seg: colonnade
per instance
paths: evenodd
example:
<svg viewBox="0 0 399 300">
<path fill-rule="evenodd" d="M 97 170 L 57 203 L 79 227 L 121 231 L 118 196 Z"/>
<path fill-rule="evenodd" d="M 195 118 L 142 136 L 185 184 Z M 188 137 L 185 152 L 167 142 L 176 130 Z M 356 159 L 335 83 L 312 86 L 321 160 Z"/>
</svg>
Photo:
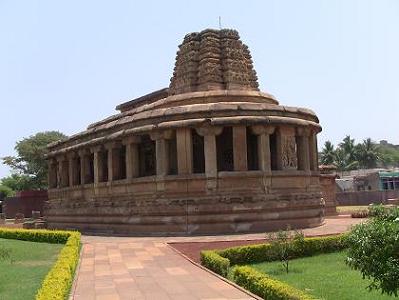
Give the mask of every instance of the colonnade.
<svg viewBox="0 0 399 300">
<path fill-rule="evenodd" d="M 68 153 L 50 155 L 49 160 L 49 188 L 56 188 L 72 187 L 87 184 L 95 184 L 120 180 L 129 180 L 150 175 L 162 177 L 174 174 L 181 175 L 187 175 L 195 173 L 205 173 L 206 177 L 217 177 L 218 172 L 222 171 L 218 165 L 218 160 L 223 159 L 227 150 L 219 155 L 218 148 L 218 140 L 225 129 L 230 128 L 231 135 L 226 136 L 227 141 L 232 147 L 233 166 L 231 171 L 241 172 L 251 170 L 257 170 L 272 174 L 275 171 L 289 171 L 298 170 L 306 172 L 317 171 L 318 167 L 317 142 L 316 138 L 317 130 L 312 128 L 286 125 L 277 126 L 263 125 L 233 125 L 231 126 L 210 126 L 195 128 L 181 128 L 164 130 L 141 135 L 128 136 L 100 145 L 88 146 L 73 150 Z M 202 140 L 203 149 L 197 149 L 193 144 L 193 135 L 199 135 Z M 249 151 L 248 135 L 254 137 L 256 148 Z M 249 168 L 248 162 L 252 159 L 251 154 L 256 156 L 256 166 Z M 203 162 L 203 168 L 194 168 L 194 159 Z M 225 139 L 219 145 L 224 146 Z"/>
</svg>

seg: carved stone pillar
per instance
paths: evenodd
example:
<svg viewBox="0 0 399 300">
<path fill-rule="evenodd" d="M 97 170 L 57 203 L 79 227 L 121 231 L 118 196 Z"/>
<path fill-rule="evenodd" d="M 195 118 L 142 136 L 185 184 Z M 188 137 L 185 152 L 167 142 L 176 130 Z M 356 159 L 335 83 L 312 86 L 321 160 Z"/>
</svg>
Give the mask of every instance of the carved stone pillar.
<svg viewBox="0 0 399 300">
<path fill-rule="evenodd" d="M 77 160 L 77 153 L 73 152 L 67 154 L 68 159 L 69 173 L 69 186 L 71 187 L 77 185 L 79 181 L 78 177 L 80 176 L 80 170 L 78 169 Z"/>
<path fill-rule="evenodd" d="M 173 135 L 173 131 L 171 130 L 165 130 L 167 131 L 162 131 L 154 132 L 150 134 L 151 139 L 155 141 L 156 143 L 156 172 L 157 176 L 165 176 L 168 174 L 169 170 L 169 151 L 168 142 L 167 140 L 171 139 Z"/>
<path fill-rule="evenodd" d="M 129 179 L 135 178 L 139 176 L 139 156 L 138 145 L 141 141 L 141 137 L 139 136 L 130 136 L 126 138 L 121 142 L 126 146 L 126 178 Z"/>
<path fill-rule="evenodd" d="M 316 134 L 318 133 L 314 130 L 313 129 L 310 133 L 309 139 L 309 143 L 310 163 L 310 169 L 313 171 L 318 171 L 318 156 L 317 143 L 317 139 Z"/>
<path fill-rule="evenodd" d="M 49 188 L 56 188 L 57 186 L 57 170 L 58 166 L 57 162 L 54 158 L 50 158 L 48 162 L 48 180 Z"/>
<path fill-rule="evenodd" d="M 112 181 L 117 180 L 120 173 L 120 167 L 119 149 L 117 148 L 120 148 L 121 144 L 119 141 L 112 141 L 105 144 L 105 147 L 108 151 L 107 159 L 108 171 L 108 182 Z"/>
<path fill-rule="evenodd" d="M 88 149 L 80 149 L 78 152 L 80 159 L 80 164 L 81 168 L 80 170 L 81 184 L 85 184 L 89 183 L 90 171 L 90 164 L 89 157 L 88 157 L 90 153 Z"/>
<path fill-rule="evenodd" d="M 105 171 L 103 166 L 104 164 L 103 160 L 103 156 L 101 152 L 104 150 L 103 146 L 99 145 L 92 148 L 91 149 L 91 153 L 92 151 L 94 158 L 93 156 L 94 176 L 94 184 L 97 184 L 103 180 Z"/>
<path fill-rule="evenodd" d="M 277 167 L 278 170 L 296 170 L 297 168 L 296 140 L 295 139 L 295 127 L 282 126 L 278 128 L 276 137 Z"/>
<path fill-rule="evenodd" d="M 247 143 L 246 130 L 246 126 L 241 125 L 239 126 L 233 126 L 233 153 L 234 167 L 234 171 L 246 171 L 248 170 L 247 161 Z"/>
<path fill-rule="evenodd" d="M 65 187 L 67 187 L 69 184 L 68 171 L 68 161 L 67 161 L 65 156 L 61 156 L 57 158 L 58 166 L 58 175 L 59 173 L 58 180 L 58 185 L 57 183 L 58 188 Z"/>
<path fill-rule="evenodd" d="M 216 140 L 216 136 L 222 133 L 224 127 L 214 127 L 208 126 L 206 127 L 201 127 L 196 129 L 198 134 L 204 137 L 204 145 L 205 167 L 205 173 L 208 178 L 217 178 L 217 161 Z"/>
<path fill-rule="evenodd" d="M 297 135 L 297 143 L 298 165 L 298 170 L 303 170 L 309 173 L 310 169 L 310 163 L 309 142 L 309 134 L 310 132 L 308 128 L 300 127 L 296 129 Z"/>
<path fill-rule="evenodd" d="M 178 174 L 193 174 L 193 150 L 191 130 L 190 128 L 178 128 L 176 131 L 177 156 Z"/>
<path fill-rule="evenodd" d="M 258 145 L 258 153 L 259 169 L 264 172 L 270 173 L 271 171 L 271 164 L 270 141 L 270 135 L 274 133 L 275 127 L 273 126 L 260 125 L 256 125 L 251 127 L 252 132 L 256 135 L 257 135 Z"/>
</svg>

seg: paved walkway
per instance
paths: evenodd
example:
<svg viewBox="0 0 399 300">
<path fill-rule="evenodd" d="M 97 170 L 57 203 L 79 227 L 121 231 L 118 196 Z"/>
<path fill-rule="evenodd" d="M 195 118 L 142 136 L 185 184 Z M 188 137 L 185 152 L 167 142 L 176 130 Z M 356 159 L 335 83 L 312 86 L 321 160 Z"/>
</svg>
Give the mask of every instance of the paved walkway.
<svg viewBox="0 0 399 300">
<path fill-rule="evenodd" d="M 97 300 L 140 299 L 153 299 L 157 300 L 170 299 L 182 299 L 186 300 L 195 299 L 211 300 L 242 299 L 254 299 L 246 293 L 193 264 L 170 248 L 167 244 L 168 242 L 219 241 L 264 238 L 265 234 L 247 234 L 243 235 L 236 235 L 196 237 L 116 237 L 82 236 L 83 243 L 81 261 L 77 273 L 77 277 L 72 293 L 72 299 Z M 359 222 L 359 219 L 330 218 L 326 220 L 326 224 L 317 228 L 303 230 L 306 235 L 320 235 L 343 232 L 351 225 Z"/>
</svg>

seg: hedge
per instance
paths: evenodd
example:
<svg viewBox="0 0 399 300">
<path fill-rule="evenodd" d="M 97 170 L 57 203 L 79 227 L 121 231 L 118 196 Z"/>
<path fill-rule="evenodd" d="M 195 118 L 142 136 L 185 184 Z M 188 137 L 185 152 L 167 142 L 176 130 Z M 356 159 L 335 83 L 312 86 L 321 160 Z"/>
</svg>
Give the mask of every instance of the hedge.
<svg viewBox="0 0 399 300">
<path fill-rule="evenodd" d="M 0 228 L 0 238 L 11 239 L 15 239 L 36 242 L 41 242 L 65 244 L 58 256 L 57 260 L 52 268 L 46 276 L 41 286 L 36 295 L 36 300 L 63 300 L 68 298 L 70 289 L 73 281 L 74 275 L 79 258 L 80 248 L 81 244 L 80 239 L 81 236 L 79 232 L 67 231 L 39 230 L 15 229 Z"/>
<path fill-rule="evenodd" d="M 318 299 L 304 292 L 278 280 L 271 278 L 265 274 L 247 266 L 237 266 L 232 268 L 231 277 L 234 282 L 255 294 L 262 297 L 263 299 L 272 300 L 309 300 Z"/>
<path fill-rule="evenodd" d="M 229 268 L 230 268 L 230 263 L 229 259 L 220 256 L 217 252 L 209 250 L 207 251 L 201 251 L 201 264 L 209 269 L 222 276 L 225 277 L 227 276 Z"/>
<path fill-rule="evenodd" d="M 231 265 L 248 264 L 261 262 L 278 260 L 278 255 L 270 244 L 261 244 L 257 245 L 253 245 L 228 248 L 217 252 L 220 256 L 228 259 Z M 290 254 L 290 258 L 295 258 L 309 256 L 321 253 L 326 253 L 333 252 L 347 248 L 347 234 L 333 236 L 305 238 L 302 242 L 293 244 L 292 251 Z"/>
<path fill-rule="evenodd" d="M 250 264 L 268 261 L 275 261 L 279 259 L 278 255 L 270 244 L 261 244 L 259 245 L 252 245 L 229 248 L 222 250 L 210 250 L 201 252 L 201 263 L 209 269 L 225 277 L 228 277 L 239 285 L 243 287 L 257 295 L 269 300 L 300 300 L 317 299 L 289 285 L 272 278 L 248 266 L 238 266 L 245 264 Z M 293 247 L 290 248 L 290 259 L 314 255 L 321 253 L 326 253 L 338 251 L 348 247 L 348 238 L 347 234 L 333 236 L 306 238 L 297 242 L 293 242 Z"/>
<path fill-rule="evenodd" d="M 65 244 L 70 236 L 72 232 L 70 231 L 43 230 L 42 229 L 38 230 L 30 229 L 16 229 L 0 228 L 0 238 L 9 239 L 14 239 L 27 241 L 48 243 Z"/>
</svg>

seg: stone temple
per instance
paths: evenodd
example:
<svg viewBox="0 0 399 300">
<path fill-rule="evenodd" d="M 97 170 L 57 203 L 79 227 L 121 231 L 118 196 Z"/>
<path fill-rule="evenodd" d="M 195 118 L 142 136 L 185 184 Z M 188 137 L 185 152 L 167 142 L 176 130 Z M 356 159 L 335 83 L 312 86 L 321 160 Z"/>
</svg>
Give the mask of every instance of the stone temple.
<svg viewBox="0 0 399 300">
<path fill-rule="evenodd" d="M 237 31 L 228 29 L 208 30 L 187 34 L 177 52 L 174 71 L 168 88 L 161 89 L 117 106 L 118 113 L 103 120 L 89 125 L 87 129 L 64 140 L 49 145 L 49 198 L 45 212 L 49 228 L 71 228 L 89 232 L 124 234 L 197 234 L 259 232 L 283 228 L 290 224 L 292 228 L 319 226 L 323 221 L 323 205 L 319 178 L 316 135 L 321 129 L 317 116 L 308 109 L 280 105 L 272 95 L 260 91 L 256 74 L 248 47 L 241 41 Z"/>
</svg>

